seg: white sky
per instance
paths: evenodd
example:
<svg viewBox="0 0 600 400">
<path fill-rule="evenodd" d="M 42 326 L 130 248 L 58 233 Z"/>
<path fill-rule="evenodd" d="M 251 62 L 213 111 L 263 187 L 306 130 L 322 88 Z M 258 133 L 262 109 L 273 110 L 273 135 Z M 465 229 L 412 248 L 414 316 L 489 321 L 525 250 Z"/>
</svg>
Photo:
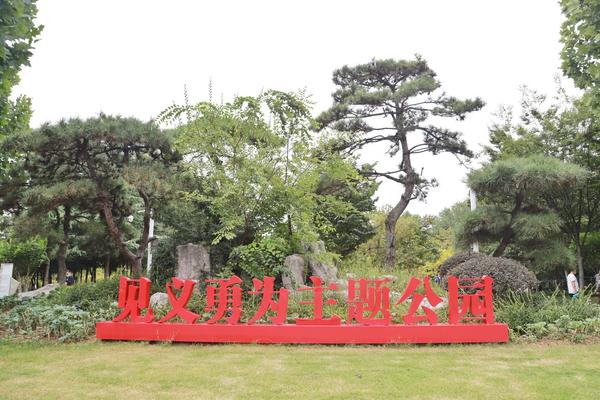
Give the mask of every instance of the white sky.
<svg viewBox="0 0 600 400">
<path fill-rule="evenodd" d="M 459 97 L 482 97 L 488 106 L 460 124 L 471 149 L 478 150 L 480 144 L 486 142 L 493 112 L 502 104 L 518 104 L 520 97 L 518 89 L 522 84 L 549 94 L 555 91 L 554 77 L 559 73 L 559 31 L 562 18 L 557 0 L 491 0 L 301 1 L 214 1 L 38 0 L 38 21 L 45 26 L 31 60 L 32 66 L 21 73 L 21 83 L 14 92 L 32 97 L 34 110 L 32 125 L 74 116 L 87 117 L 103 112 L 149 119 L 174 102 L 183 104 L 183 85 L 187 85 L 190 101 L 208 100 L 208 79 L 213 81 L 213 101 L 230 100 L 235 95 L 257 95 L 262 89 L 296 90 L 304 88 L 313 96 L 315 116 L 331 104 L 331 72 L 345 64 L 353 65 L 377 58 L 408 59 L 418 52 L 428 61 L 448 94 Z M 450 156 L 417 158 L 417 168 L 424 167 L 425 175 L 437 177 L 440 185 L 431 191 L 426 203 L 412 202 L 408 211 L 432 215 L 468 196 L 463 181 L 466 171 Z M 378 191 L 379 205 L 396 203 L 403 188 L 399 185 L 385 182 Z M 371 162 L 385 158 L 381 151 L 368 148 L 362 159 Z"/>
</svg>

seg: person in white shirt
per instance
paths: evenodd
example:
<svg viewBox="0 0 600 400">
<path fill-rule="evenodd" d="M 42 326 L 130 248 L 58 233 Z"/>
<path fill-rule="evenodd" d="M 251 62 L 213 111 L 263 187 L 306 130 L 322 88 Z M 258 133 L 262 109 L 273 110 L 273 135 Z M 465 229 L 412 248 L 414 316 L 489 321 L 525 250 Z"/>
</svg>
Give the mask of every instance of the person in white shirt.
<svg viewBox="0 0 600 400">
<path fill-rule="evenodd" d="M 572 268 L 570 272 L 567 276 L 567 284 L 568 292 L 571 296 L 573 299 L 577 298 L 579 291 L 579 286 L 578 281 L 576 275 L 576 270 Z"/>
</svg>

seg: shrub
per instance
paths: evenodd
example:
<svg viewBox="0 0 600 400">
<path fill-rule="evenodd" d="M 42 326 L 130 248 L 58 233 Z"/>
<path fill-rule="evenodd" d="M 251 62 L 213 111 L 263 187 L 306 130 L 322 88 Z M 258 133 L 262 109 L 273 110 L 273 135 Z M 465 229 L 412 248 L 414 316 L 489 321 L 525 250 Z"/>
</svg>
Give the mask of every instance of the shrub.
<svg viewBox="0 0 600 400">
<path fill-rule="evenodd" d="M 266 237 L 257 240 L 248 245 L 236 247 L 231 254 L 228 265 L 235 270 L 240 270 L 246 273 L 251 277 L 261 279 L 265 276 L 271 276 L 276 277 L 280 275 L 283 269 L 285 257 L 289 254 L 290 250 L 286 241 L 280 238 Z"/>
<path fill-rule="evenodd" d="M 11 295 L 13 296 L 8 296 L 1 298 L 0 299 L 0 312 L 4 312 L 10 310 L 10 309 L 23 302 L 15 295 Z"/>
<path fill-rule="evenodd" d="M 108 279 L 100 280 L 95 283 L 85 284 L 78 284 L 71 286 L 63 286 L 47 295 L 46 303 L 53 305 L 59 305 L 74 306 L 85 311 L 98 312 L 101 310 L 109 309 L 112 304 L 118 300 L 119 276 L 116 275 Z"/>
<path fill-rule="evenodd" d="M 449 257 L 440 265 L 439 269 L 439 273 L 442 278 L 448 274 L 448 271 L 465 262 L 472 259 L 477 258 L 484 256 L 484 254 L 478 253 L 462 252 L 464 253 L 458 253 Z"/>
<path fill-rule="evenodd" d="M 0 259 L 3 262 L 12 262 L 14 265 L 14 273 L 17 278 L 22 281 L 23 289 L 27 289 L 28 281 L 25 277 L 29 277 L 42 261 L 46 261 L 46 243 L 45 239 L 36 238 L 21 241 L 17 240 L 0 240 Z"/>
<path fill-rule="evenodd" d="M 439 256 L 436 260 L 428 262 L 421 266 L 418 270 L 421 275 L 426 276 L 434 276 L 438 274 L 440 270 L 442 264 L 444 264 L 447 260 L 453 256 L 453 251 L 450 247 L 445 249 L 443 249 Z"/>
<path fill-rule="evenodd" d="M 474 278 L 486 275 L 494 278 L 494 285 L 493 289 L 495 294 L 505 294 L 511 291 L 517 293 L 524 292 L 536 288 L 538 284 L 535 274 L 516 261 L 511 259 L 500 257 L 495 257 L 484 255 L 473 257 L 449 270 L 444 280 L 444 286 L 447 286 L 447 278 L 451 275 L 460 278 Z"/>
<path fill-rule="evenodd" d="M 557 289 L 553 293 L 549 295 L 542 292 L 526 293 L 511 293 L 496 301 L 495 310 L 496 317 L 498 321 L 507 323 L 511 328 L 523 333 L 521 329 L 528 324 L 539 323 L 552 323 L 561 318 L 567 315 L 571 320 L 580 321 L 592 318 L 600 318 L 600 305 L 590 303 L 589 296 L 584 295 L 574 299 L 567 295 L 562 291 Z"/>
<path fill-rule="evenodd" d="M 59 341 L 73 341 L 86 338 L 94 332 L 95 326 L 95 320 L 93 315 L 89 312 L 81 310 L 74 306 L 54 305 L 45 305 L 33 302 L 22 304 L 15 307 L 0 320 L 0 324 L 8 331 L 15 334 L 25 335 L 34 338 L 53 338 Z"/>
<path fill-rule="evenodd" d="M 559 289 L 550 295 L 541 292 L 527 293 L 511 293 L 497 301 L 495 307 L 495 314 L 497 320 L 508 324 L 513 336 L 534 340 L 545 338 L 556 339 L 566 339 L 574 341 L 579 341 L 591 336 L 600 336 L 600 305 L 590 303 L 590 295 L 583 295 L 576 299 L 572 299 Z"/>
</svg>

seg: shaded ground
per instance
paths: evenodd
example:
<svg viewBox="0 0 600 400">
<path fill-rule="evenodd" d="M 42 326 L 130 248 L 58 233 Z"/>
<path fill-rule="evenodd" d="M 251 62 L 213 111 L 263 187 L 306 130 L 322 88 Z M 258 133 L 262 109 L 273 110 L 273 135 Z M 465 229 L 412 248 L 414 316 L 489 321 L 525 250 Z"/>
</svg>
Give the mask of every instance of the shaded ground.
<svg viewBox="0 0 600 400">
<path fill-rule="evenodd" d="M 42 344 L 12 344 L 0 342 L 0 398 L 5 399 L 234 399 L 328 399 L 332 398 L 357 399 L 389 398 L 400 399 L 451 399 L 466 398 L 489 399 L 538 399 L 597 398 L 600 375 L 600 344 L 540 344 L 356 347 L 348 346 L 208 345 L 124 343 Z"/>
</svg>

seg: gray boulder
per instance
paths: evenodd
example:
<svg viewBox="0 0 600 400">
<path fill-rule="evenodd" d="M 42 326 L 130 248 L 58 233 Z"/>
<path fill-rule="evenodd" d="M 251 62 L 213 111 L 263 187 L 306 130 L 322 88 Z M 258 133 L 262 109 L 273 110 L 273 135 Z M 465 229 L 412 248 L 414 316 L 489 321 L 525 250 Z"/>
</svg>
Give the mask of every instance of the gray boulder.
<svg viewBox="0 0 600 400">
<path fill-rule="evenodd" d="M 201 280 L 202 274 L 210 274 L 211 269 L 210 260 L 210 248 L 207 246 L 188 243 L 189 244 L 177 246 L 177 253 L 178 263 L 176 271 L 176 277 L 183 279 Z"/>
<path fill-rule="evenodd" d="M 336 267 L 325 262 L 322 257 L 326 251 L 325 246 L 323 241 L 319 241 L 303 245 L 307 254 L 309 270 L 311 275 L 317 276 L 327 283 L 337 281 L 337 269 Z"/>
<path fill-rule="evenodd" d="M 150 307 L 159 307 L 164 306 L 169 304 L 169 299 L 167 294 L 162 292 L 158 292 L 151 295 L 149 303 Z"/>
<path fill-rule="evenodd" d="M 287 257 L 284 262 L 284 270 L 282 274 L 282 282 L 284 287 L 291 290 L 294 290 L 301 286 L 305 284 L 306 268 L 305 260 L 300 254 L 294 254 Z"/>
</svg>

